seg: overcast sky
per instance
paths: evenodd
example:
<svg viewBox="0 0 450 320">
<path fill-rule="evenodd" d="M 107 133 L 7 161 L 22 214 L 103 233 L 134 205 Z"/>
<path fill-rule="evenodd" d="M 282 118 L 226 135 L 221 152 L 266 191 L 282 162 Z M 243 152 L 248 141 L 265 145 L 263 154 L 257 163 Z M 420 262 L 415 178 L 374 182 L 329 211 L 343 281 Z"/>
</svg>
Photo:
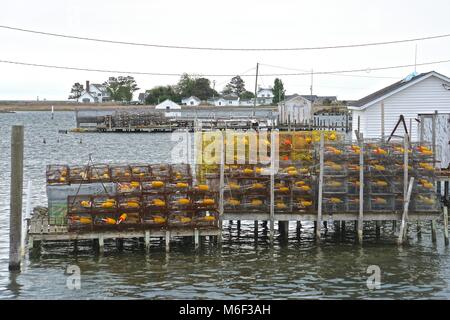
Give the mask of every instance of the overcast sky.
<svg viewBox="0 0 450 320">
<path fill-rule="evenodd" d="M 121 41 L 216 47 L 303 47 L 387 41 L 450 33 L 450 0 L 421 1 L 417 0 L 372 0 L 308 1 L 238 0 L 216 1 L 135 0 L 119 1 L 70 0 L 10 1 L 2 0 L 0 14 L 0 24 L 28 29 Z M 273 65 L 297 69 L 323 71 L 370 68 L 414 63 L 415 43 L 411 43 L 374 47 L 318 51 L 284 52 L 214 52 L 175 50 L 98 43 L 50 37 L 0 29 L 0 60 L 7 60 L 88 68 L 131 71 L 210 74 L 239 74 L 252 68 L 260 61 L 260 73 L 289 73 L 294 71 L 265 66 Z M 56 70 L 4 64 L 0 63 L 0 100 L 9 99 L 67 99 L 71 86 L 75 82 L 101 83 L 114 74 L 78 71 Z M 366 72 L 361 75 L 395 78 L 362 78 L 331 75 L 314 77 L 314 95 L 337 95 L 341 100 L 358 99 L 411 73 L 414 68 Z M 418 63 L 450 59 L 450 38 L 418 42 Z M 309 94 L 310 76 L 281 76 L 288 93 Z M 145 76 L 134 76 L 142 91 L 157 85 L 175 84 L 179 77 Z M 450 76 L 450 63 L 418 67 L 418 73 L 434 70 Z M 220 91 L 230 78 L 209 77 L 216 82 L 216 89 Z M 272 86 L 274 78 L 261 76 L 260 85 Z M 245 77 L 247 89 L 254 91 L 254 78 Z"/>
</svg>

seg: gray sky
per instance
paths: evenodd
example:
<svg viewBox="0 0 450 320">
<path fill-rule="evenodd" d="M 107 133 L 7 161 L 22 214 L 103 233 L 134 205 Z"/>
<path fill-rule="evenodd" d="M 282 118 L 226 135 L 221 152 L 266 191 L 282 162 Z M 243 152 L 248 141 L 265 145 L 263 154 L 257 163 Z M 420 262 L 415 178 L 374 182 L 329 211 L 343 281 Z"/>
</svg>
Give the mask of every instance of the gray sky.
<svg viewBox="0 0 450 320">
<path fill-rule="evenodd" d="M 137 0 L 119 1 L 70 0 L 10 1 L 2 0 L 0 15 L 0 24 L 29 29 L 97 38 L 150 43 L 218 47 L 304 47 L 387 41 L 450 33 L 450 1 L 390 0 L 291 1 L 273 0 L 244 1 L 240 0 L 214 1 Z M 42 36 L 0 29 L 0 60 L 8 60 L 89 68 L 131 71 L 212 74 L 240 74 L 259 63 L 298 69 L 325 71 L 380 67 L 414 63 L 415 43 L 409 43 L 376 47 L 300 52 L 214 52 L 175 50 L 107 44 Z M 0 99 L 67 99 L 72 83 L 89 80 L 93 83 L 102 82 L 114 74 L 92 72 L 57 70 L 0 64 Z M 316 75 L 314 79 L 314 94 L 336 95 L 341 99 L 358 99 L 397 80 L 391 79 L 346 77 L 329 75 L 324 76 Z M 450 59 L 450 38 L 418 42 L 418 63 Z M 282 77 L 288 93 L 309 94 L 310 76 Z M 141 90 L 158 85 L 175 84 L 179 77 L 135 76 Z M 400 79 L 412 72 L 414 68 L 366 72 L 361 75 L 393 77 Z M 450 77 L 450 63 L 419 67 L 418 72 L 435 70 Z M 279 69 L 262 65 L 260 73 L 288 73 L 296 71 Z M 229 79 L 209 77 L 216 82 L 216 89 L 220 91 Z M 272 85 L 274 78 L 262 76 L 259 83 L 264 86 Z M 245 78 L 247 89 L 253 91 L 254 77 Z"/>
</svg>

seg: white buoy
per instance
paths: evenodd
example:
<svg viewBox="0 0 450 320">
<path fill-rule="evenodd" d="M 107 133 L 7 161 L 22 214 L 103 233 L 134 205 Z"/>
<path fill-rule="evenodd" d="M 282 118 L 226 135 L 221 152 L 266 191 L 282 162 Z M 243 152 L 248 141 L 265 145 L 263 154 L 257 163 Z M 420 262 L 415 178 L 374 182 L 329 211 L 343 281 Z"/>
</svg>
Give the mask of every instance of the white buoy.
<svg viewBox="0 0 450 320">
<path fill-rule="evenodd" d="M 51 118 L 53 121 L 54 117 L 54 107 L 52 104 L 51 109 Z"/>
</svg>

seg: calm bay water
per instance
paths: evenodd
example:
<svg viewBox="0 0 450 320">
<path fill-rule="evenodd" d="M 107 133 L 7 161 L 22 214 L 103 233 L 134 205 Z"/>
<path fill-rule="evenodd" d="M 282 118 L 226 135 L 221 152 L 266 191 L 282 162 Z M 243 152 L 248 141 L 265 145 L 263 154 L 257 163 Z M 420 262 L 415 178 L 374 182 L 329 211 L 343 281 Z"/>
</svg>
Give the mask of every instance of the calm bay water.
<svg viewBox="0 0 450 320">
<path fill-rule="evenodd" d="M 170 134 L 59 134 L 58 129 L 70 129 L 75 125 L 74 112 L 57 112 L 53 121 L 49 112 L 25 112 L 13 114 L 0 114 L 0 299 L 109 299 L 113 298 L 236 299 L 258 298 L 275 299 L 347 298 L 360 299 L 422 299 L 450 297 L 450 253 L 443 243 L 441 225 L 438 235 L 438 244 L 432 244 L 428 226 L 424 226 L 422 239 L 418 239 L 413 231 L 409 243 L 402 248 L 396 247 L 390 224 L 385 225 L 380 239 L 376 239 L 373 226 L 366 225 L 363 247 L 355 244 L 353 225 L 348 224 L 346 236 L 335 233 L 331 226 L 320 245 L 314 242 L 312 224 L 304 224 L 299 236 L 295 231 L 295 224 L 291 223 L 288 243 L 276 238 L 273 249 L 268 243 L 267 233 L 260 225 L 260 238 L 255 242 L 253 235 L 253 223 L 243 223 L 240 233 L 234 224 L 225 223 L 223 244 L 221 248 L 205 240 L 199 252 L 195 252 L 192 245 L 181 240 L 172 244 L 170 254 L 165 254 L 164 247 L 155 240 L 148 255 L 133 242 L 125 242 L 124 252 L 118 252 L 113 243 L 106 243 L 106 253 L 101 256 L 93 254 L 89 245 L 82 245 L 76 253 L 72 245 L 45 245 L 39 257 L 26 257 L 23 271 L 17 276 L 8 273 L 10 146 L 10 127 L 14 124 L 23 124 L 25 128 L 25 187 L 29 179 L 33 182 L 32 206 L 46 205 L 45 184 L 45 166 L 50 163 L 87 163 L 89 153 L 96 162 L 168 162 L 171 148 L 175 143 L 170 141 Z M 381 270 L 381 289 L 371 291 L 366 287 L 367 267 L 377 264 Z M 81 270 L 81 290 L 68 290 L 66 268 L 70 265 L 77 265 Z"/>
</svg>

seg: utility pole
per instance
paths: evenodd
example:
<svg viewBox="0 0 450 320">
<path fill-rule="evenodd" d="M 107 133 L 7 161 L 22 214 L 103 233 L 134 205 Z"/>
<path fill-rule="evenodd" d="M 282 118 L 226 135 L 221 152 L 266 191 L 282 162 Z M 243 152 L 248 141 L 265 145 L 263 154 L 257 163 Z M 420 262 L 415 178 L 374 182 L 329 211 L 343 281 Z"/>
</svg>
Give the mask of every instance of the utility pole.
<svg viewBox="0 0 450 320">
<path fill-rule="evenodd" d="M 259 63 L 257 63 L 256 68 L 256 74 L 255 85 L 255 89 L 254 96 L 255 94 L 254 101 L 254 106 L 253 113 L 253 117 L 255 117 L 256 113 L 257 96 L 258 82 L 258 75 L 259 67 Z"/>
<path fill-rule="evenodd" d="M 311 105 L 311 121 L 314 121 L 314 106 L 313 89 L 313 80 L 314 72 L 312 68 L 311 73 L 311 84 L 310 89 Z"/>
</svg>

